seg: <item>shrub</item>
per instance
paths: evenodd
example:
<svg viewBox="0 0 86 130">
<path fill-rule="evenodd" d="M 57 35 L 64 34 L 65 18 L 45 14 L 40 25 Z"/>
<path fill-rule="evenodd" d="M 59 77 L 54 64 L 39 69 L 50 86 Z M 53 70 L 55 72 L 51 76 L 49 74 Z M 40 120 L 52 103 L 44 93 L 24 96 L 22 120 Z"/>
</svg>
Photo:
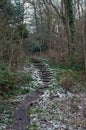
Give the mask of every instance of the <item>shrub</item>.
<svg viewBox="0 0 86 130">
<path fill-rule="evenodd" d="M 13 93 L 15 92 L 16 95 L 16 90 L 21 91 L 21 87 L 24 86 L 26 86 L 26 84 L 29 88 L 29 85 L 33 79 L 32 78 L 30 74 L 29 73 L 19 72 L 21 73 L 14 71 L 8 71 L 6 67 L 2 66 L 1 68 L 0 66 L 0 94 L 2 95 L 7 94 L 7 96 L 10 92 Z"/>
<path fill-rule="evenodd" d="M 0 90 L 3 91 L 8 91 L 6 90 L 11 89 L 15 86 L 16 86 L 17 80 L 17 73 L 15 72 L 9 72 L 6 68 L 2 67 L 4 68 L 0 68 Z"/>
<path fill-rule="evenodd" d="M 28 84 L 33 80 L 30 74 L 26 73 L 28 74 L 24 73 L 20 73 L 18 79 L 18 83 L 22 84 L 20 85 Z"/>
</svg>

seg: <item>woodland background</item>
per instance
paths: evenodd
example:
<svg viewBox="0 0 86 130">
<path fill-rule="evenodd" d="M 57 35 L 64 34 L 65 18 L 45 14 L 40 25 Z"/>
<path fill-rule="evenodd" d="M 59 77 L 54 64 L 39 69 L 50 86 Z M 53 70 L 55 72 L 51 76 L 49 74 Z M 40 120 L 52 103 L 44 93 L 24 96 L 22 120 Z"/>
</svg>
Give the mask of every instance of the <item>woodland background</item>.
<svg viewBox="0 0 86 130">
<path fill-rule="evenodd" d="M 17 0 L 0 0 L 0 85 L 2 89 L 4 85 L 5 86 L 14 86 L 12 85 L 16 83 L 17 76 L 16 72 L 14 72 L 18 67 L 23 65 L 23 63 L 27 62 L 30 57 L 41 57 L 50 61 L 54 64 L 58 64 L 72 68 L 76 70 L 81 70 L 85 71 L 86 69 L 86 7 L 86 1 L 84 0 L 56 0 L 58 1 L 50 0 L 21 0 L 23 1 Z"/>
<path fill-rule="evenodd" d="M 7 0 L 1 0 L 0 3 L 0 59 L 1 63 L 6 64 L 8 69 L 9 69 L 14 66 L 21 62 L 22 57 L 24 57 L 24 53 L 32 55 L 36 53 L 42 55 L 44 55 L 52 60 L 57 63 L 60 62 L 64 62 L 71 65 L 76 64 L 80 65 L 83 64 L 83 67 L 86 68 L 86 7 L 85 9 L 86 4 L 85 0 L 63 0 L 59 1 L 47 0 L 23 0 L 22 2 L 19 0 L 13 0 L 15 1 Z"/>
</svg>

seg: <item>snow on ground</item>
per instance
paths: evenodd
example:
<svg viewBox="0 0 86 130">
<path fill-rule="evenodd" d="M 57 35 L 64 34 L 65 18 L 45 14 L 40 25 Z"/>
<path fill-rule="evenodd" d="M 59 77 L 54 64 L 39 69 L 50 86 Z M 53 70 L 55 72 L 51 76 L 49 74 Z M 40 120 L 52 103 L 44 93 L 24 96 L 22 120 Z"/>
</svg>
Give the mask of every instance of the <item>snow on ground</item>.
<svg viewBox="0 0 86 130">
<path fill-rule="evenodd" d="M 53 78 L 50 83 L 49 88 L 48 87 L 45 91 L 44 89 L 44 93 L 30 110 L 30 130 L 35 130 L 33 129 L 40 130 L 86 130 L 86 95 L 83 91 L 83 93 L 75 94 L 77 93 L 72 93 L 68 91 L 65 94 L 65 90 L 62 89 L 61 86 L 56 85 L 55 82 L 55 78 Z"/>
</svg>

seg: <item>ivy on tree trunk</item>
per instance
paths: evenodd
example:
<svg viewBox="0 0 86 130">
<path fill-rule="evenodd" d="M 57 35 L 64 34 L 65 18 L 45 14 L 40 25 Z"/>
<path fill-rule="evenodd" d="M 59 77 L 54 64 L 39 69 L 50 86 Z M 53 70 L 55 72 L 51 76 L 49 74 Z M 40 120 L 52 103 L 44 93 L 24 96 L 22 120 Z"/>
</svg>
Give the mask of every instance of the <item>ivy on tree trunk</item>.
<svg viewBox="0 0 86 130">
<path fill-rule="evenodd" d="M 71 41 L 71 53 L 74 54 L 74 48 L 75 44 L 74 46 L 75 42 L 75 32 L 74 21 L 73 8 L 73 1 L 71 0 L 66 0 L 67 12 L 68 22 L 70 31 Z"/>
</svg>

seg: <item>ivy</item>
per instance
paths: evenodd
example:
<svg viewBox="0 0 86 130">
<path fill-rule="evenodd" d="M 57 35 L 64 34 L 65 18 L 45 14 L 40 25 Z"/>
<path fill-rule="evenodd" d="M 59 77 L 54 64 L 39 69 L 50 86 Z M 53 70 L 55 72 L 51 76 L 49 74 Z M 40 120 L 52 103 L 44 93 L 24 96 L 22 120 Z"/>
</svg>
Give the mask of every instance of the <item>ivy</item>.
<svg viewBox="0 0 86 130">
<path fill-rule="evenodd" d="M 72 0 L 68 0 L 66 1 L 67 7 L 67 14 L 69 27 L 71 35 L 71 39 L 72 47 L 72 52 L 74 52 L 74 48 L 75 38 L 75 32 L 74 21 L 73 8 L 73 1 Z"/>
</svg>

